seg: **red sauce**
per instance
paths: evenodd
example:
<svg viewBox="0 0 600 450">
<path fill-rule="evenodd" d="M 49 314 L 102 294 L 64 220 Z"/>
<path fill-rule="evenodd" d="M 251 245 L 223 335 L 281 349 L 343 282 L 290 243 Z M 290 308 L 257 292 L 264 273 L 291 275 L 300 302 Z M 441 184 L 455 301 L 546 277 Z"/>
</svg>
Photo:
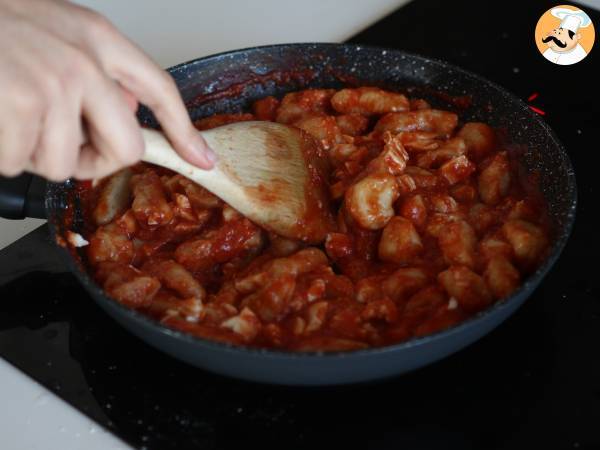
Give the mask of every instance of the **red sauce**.
<svg viewBox="0 0 600 450">
<path fill-rule="evenodd" d="M 243 82 L 235 83 L 228 82 L 224 76 L 221 80 L 223 84 L 229 86 L 225 89 L 216 91 L 212 93 L 198 96 L 186 105 L 193 107 L 209 102 L 224 98 L 233 98 L 238 97 L 251 85 L 258 84 L 263 85 L 269 82 L 274 82 L 278 84 L 288 84 L 292 82 L 302 85 L 308 83 L 315 78 L 315 74 L 313 70 L 306 69 L 297 71 L 274 71 L 261 75 L 252 73 L 247 77 L 245 77 Z"/>
<path fill-rule="evenodd" d="M 323 151 L 314 140 L 307 133 L 303 133 L 303 154 L 305 161 L 305 165 L 308 171 L 308 176 L 305 188 L 305 202 L 307 207 L 302 220 L 297 224 L 297 228 L 302 230 L 294 233 L 306 236 L 305 242 L 318 243 L 323 241 L 327 233 L 335 229 L 334 223 L 329 200 L 329 196 L 325 189 L 327 185 L 326 174 L 327 171 L 326 156 Z"/>
<path fill-rule="evenodd" d="M 160 206 L 173 216 L 168 224 L 139 221 L 129 208 L 101 228 L 92 224 L 92 211 L 97 208 L 105 182 L 94 188 L 81 184 L 76 193 L 85 207 L 85 238 L 93 242 L 88 251 L 89 270 L 116 300 L 136 308 L 169 326 L 200 337 L 238 345 L 305 351 L 355 350 L 391 344 L 451 327 L 510 294 L 547 254 L 550 231 L 546 207 L 535 180 L 520 164 L 520 149 L 507 144 L 501 133 L 485 132 L 472 138 L 478 148 L 453 144 L 452 151 L 440 157 L 420 159 L 428 152 L 439 150 L 462 129 L 452 114 L 425 125 L 429 134 L 420 134 L 419 146 L 409 147 L 413 135 L 397 129 L 398 141 L 407 145 L 391 155 L 382 134 L 373 131 L 383 114 L 365 114 L 368 129 L 356 136 L 344 135 L 331 120 L 323 121 L 331 130 L 306 129 L 304 153 L 310 176 L 306 191 L 308 207 L 305 218 L 296 226 L 313 239 L 290 241 L 263 230 L 199 188 L 195 190 L 167 170 L 143 164 L 133 167 L 135 173 L 155 172 L 167 205 Z M 343 115 L 327 103 L 335 91 L 310 92 L 298 97 L 298 103 L 271 98 L 258 101 L 250 114 L 216 116 L 199 121 L 199 127 L 215 126 L 237 120 L 288 118 L 301 126 L 307 118 Z M 265 202 L 276 201 L 273 186 L 257 186 L 257 193 Z M 174 260 L 166 274 L 149 271 L 155 261 Z M 392 180 L 390 190 L 368 191 L 382 177 Z M 428 109 L 427 102 L 410 98 L 411 111 Z M 228 92 L 202 98 L 198 102 L 243 91 L 243 84 Z M 367 191 L 346 195 L 359 182 Z M 326 188 L 342 190 L 330 201 Z M 455 106 L 464 107 L 469 102 L 456 99 Z M 197 292 L 197 299 L 186 296 L 188 292 Z M 266 78 L 290 76 L 270 73 Z M 310 104 L 309 98 L 318 99 L 319 104 Z M 315 140 L 310 134 L 327 137 Z"/>
</svg>

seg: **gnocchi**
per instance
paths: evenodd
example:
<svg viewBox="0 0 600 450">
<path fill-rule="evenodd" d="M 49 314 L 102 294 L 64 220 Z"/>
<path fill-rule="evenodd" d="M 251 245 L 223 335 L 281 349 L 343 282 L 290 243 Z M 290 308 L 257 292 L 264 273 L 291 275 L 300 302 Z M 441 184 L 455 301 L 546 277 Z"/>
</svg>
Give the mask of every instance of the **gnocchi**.
<svg viewBox="0 0 600 450">
<path fill-rule="evenodd" d="M 457 113 L 433 108 L 427 101 L 372 86 L 342 89 L 309 89 L 254 101 L 250 112 L 220 114 L 195 121 L 198 130 L 246 120 L 271 120 L 304 129 L 318 145 L 337 220 L 321 245 L 309 246 L 262 229 L 213 194 L 183 176 L 141 162 L 79 191 L 92 225 L 75 243 L 88 242 L 77 251 L 84 252 L 92 274 L 110 297 L 171 327 L 198 337 L 230 344 L 298 351 L 349 351 L 390 344 L 446 329 L 514 293 L 524 278 L 536 268 L 546 254 L 550 237 L 545 207 L 531 181 L 517 175 L 519 163 L 490 126 L 477 122 L 460 123 Z"/>
<path fill-rule="evenodd" d="M 394 215 L 393 204 L 399 196 L 397 181 L 392 175 L 374 175 L 368 176 L 358 182 L 347 190 L 345 196 L 345 206 L 352 217 L 361 227 L 371 230 L 375 230 L 383 228 Z"/>
</svg>

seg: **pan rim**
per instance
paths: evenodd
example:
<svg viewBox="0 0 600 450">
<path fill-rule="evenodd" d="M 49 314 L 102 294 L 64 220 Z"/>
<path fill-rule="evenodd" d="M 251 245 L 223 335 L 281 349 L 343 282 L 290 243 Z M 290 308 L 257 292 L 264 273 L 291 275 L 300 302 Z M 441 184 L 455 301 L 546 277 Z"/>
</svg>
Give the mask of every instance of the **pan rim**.
<svg viewBox="0 0 600 450">
<path fill-rule="evenodd" d="M 142 326 L 159 332 L 165 336 L 210 350 L 261 358 L 296 360 L 328 360 L 352 358 L 357 359 L 382 355 L 405 349 L 414 348 L 457 334 L 474 327 L 481 321 L 497 312 L 512 308 L 525 294 L 525 301 L 554 265 L 561 254 L 572 232 L 575 220 L 577 204 L 577 183 L 572 163 L 564 146 L 547 123 L 529 109 L 525 102 L 499 85 L 479 75 L 438 59 L 390 48 L 358 44 L 318 43 L 308 42 L 257 46 L 227 51 L 205 56 L 181 63 L 166 69 L 171 74 L 193 65 L 228 56 L 229 57 L 245 52 L 283 48 L 346 48 L 355 50 L 380 51 L 402 55 L 407 58 L 437 65 L 442 69 L 458 72 L 480 83 L 495 89 L 539 125 L 557 148 L 566 165 L 568 194 L 570 202 L 564 226 L 554 242 L 545 260 L 519 287 L 514 293 L 452 327 L 420 337 L 414 337 L 402 342 L 385 346 L 357 350 L 324 352 L 320 351 L 303 352 L 236 345 L 206 339 L 168 327 L 160 322 L 122 304 L 108 296 L 84 270 L 76 264 L 74 258 L 66 248 L 60 247 L 60 251 L 70 269 L 85 288 L 94 292 L 95 296 L 105 302 Z M 47 217 L 53 218 L 52 209 L 49 199 L 50 193 L 63 183 L 48 183 L 46 194 L 46 207 Z M 56 221 L 48 220 L 51 236 L 56 243 L 58 231 Z"/>
</svg>

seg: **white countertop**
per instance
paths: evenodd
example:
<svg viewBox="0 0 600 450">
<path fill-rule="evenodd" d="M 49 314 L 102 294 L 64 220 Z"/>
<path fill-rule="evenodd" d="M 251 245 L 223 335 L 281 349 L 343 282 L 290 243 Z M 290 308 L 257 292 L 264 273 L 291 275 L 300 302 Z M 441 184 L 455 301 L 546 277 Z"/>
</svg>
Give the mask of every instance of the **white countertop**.
<svg viewBox="0 0 600 450">
<path fill-rule="evenodd" d="M 104 13 L 129 37 L 136 42 L 164 67 L 170 66 L 202 56 L 231 49 L 286 42 L 336 42 L 343 41 L 410 0 L 304 0 L 300 2 L 289 2 L 278 0 L 219 0 L 215 1 L 193 0 L 81 0 L 77 2 Z M 50 392 L 0 359 L 0 449 L 5 450 L 30 449 L 116 449 L 128 447 Z M 0 249 L 42 224 L 42 220 L 11 221 L 0 219 Z"/>
</svg>

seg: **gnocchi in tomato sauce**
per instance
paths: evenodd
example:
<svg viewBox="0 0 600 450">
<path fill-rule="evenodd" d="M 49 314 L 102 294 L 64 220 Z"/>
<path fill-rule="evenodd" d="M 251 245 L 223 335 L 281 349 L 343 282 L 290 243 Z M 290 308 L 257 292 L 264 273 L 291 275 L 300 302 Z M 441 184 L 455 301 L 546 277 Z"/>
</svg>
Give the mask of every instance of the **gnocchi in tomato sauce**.
<svg viewBox="0 0 600 450">
<path fill-rule="evenodd" d="M 549 236 L 545 207 L 535 183 L 525 176 L 516 157 L 488 124 L 474 122 L 462 123 L 456 113 L 432 108 L 426 101 L 372 87 L 350 89 L 312 89 L 287 94 L 281 99 L 269 97 L 256 101 L 249 113 L 217 115 L 196 121 L 199 130 L 245 120 L 269 120 L 300 127 L 315 139 L 327 155 L 329 190 L 338 223 L 321 245 L 311 246 L 268 233 L 202 187 L 169 170 L 141 163 L 121 171 L 84 191 L 87 219 L 94 224 L 85 235 L 89 270 L 110 297 L 173 328 L 204 338 L 239 345 L 301 351 L 346 351 L 388 345 L 448 328 L 510 295 L 547 254 Z"/>
</svg>

